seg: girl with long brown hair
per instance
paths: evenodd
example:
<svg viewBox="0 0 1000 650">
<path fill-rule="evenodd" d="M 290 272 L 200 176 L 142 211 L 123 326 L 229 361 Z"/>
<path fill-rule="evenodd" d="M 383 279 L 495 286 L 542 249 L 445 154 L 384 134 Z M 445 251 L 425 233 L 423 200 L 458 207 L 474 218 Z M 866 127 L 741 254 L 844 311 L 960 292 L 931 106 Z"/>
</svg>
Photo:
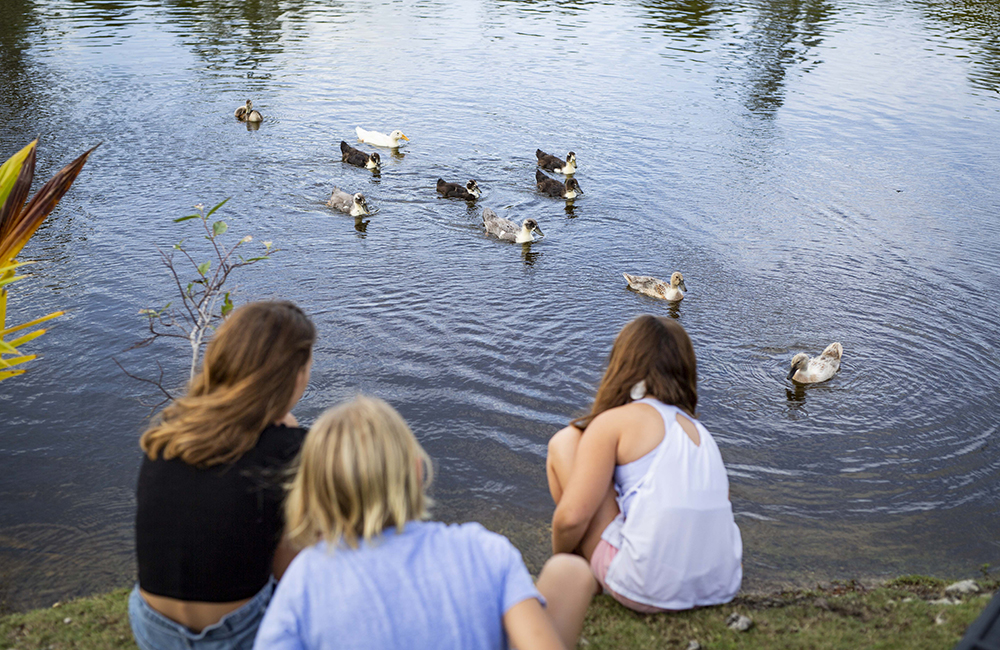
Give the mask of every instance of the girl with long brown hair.
<svg viewBox="0 0 1000 650">
<path fill-rule="evenodd" d="M 186 394 L 169 405 L 143 434 L 140 444 L 145 454 L 139 476 L 137 494 L 136 539 L 139 580 L 129 599 L 129 615 L 136 641 L 142 650 L 184 648 L 250 648 L 275 584 L 272 575 L 280 576 L 292 555 L 290 548 L 279 544 L 283 532 L 282 483 L 288 465 L 300 449 L 305 433 L 291 412 L 309 382 L 316 330 L 307 316 L 291 302 L 273 301 L 247 304 L 234 311 L 219 328 L 207 348 L 200 373 L 191 380 Z"/>
<path fill-rule="evenodd" d="M 550 491 L 557 506 L 552 521 L 553 553 L 574 552 L 587 558 L 599 583 L 621 603 L 639 612 L 669 611 L 729 602 L 738 592 L 742 576 L 742 542 L 729 499 L 726 471 L 714 438 L 695 417 L 697 402 L 697 365 L 693 346 L 682 326 L 672 319 L 642 315 L 626 325 L 617 336 L 591 410 L 554 435 L 548 446 L 547 469 Z"/>
</svg>

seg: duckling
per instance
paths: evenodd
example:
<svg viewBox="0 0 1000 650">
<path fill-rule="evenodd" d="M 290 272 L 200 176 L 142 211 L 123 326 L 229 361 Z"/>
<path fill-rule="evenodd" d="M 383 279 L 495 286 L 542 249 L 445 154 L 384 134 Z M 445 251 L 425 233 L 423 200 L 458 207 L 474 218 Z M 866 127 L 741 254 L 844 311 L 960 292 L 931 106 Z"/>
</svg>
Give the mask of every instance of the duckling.
<svg viewBox="0 0 1000 650">
<path fill-rule="evenodd" d="M 461 198 L 469 201 L 478 199 L 482 194 L 475 180 L 469 180 L 465 187 L 455 183 L 449 183 L 440 178 L 438 178 L 436 186 L 437 191 L 447 198 Z"/>
<path fill-rule="evenodd" d="M 247 99 L 245 105 L 237 108 L 234 114 L 237 119 L 241 121 L 254 122 L 261 122 L 263 118 L 260 113 L 253 108 L 251 99 Z"/>
<path fill-rule="evenodd" d="M 673 272 L 669 284 L 656 278 L 648 276 L 635 276 L 622 273 L 630 288 L 640 293 L 656 298 L 673 302 L 682 300 L 684 296 L 683 291 L 687 290 L 683 276 L 680 272 Z"/>
<path fill-rule="evenodd" d="M 565 162 L 554 156 L 546 153 L 539 149 L 536 149 L 537 164 L 544 169 L 568 175 L 575 173 L 576 169 L 576 157 L 574 152 L 570 151 L 568 154 Z"/>
<path fill-rule="evenodd" d="M 342 161 L 359 167 L 363 167 L 375 171 L 380 170 L 380 158 L 378 153 L 374 152 L 370 155 L 352 147 L 344 141 L 341 141 L 340 145 L 342 153 Z"/>
<path fill-rule="evenodd" d="M 499 217 L 491 208 L 485 208 L 482 215 L 484 228 L 487 234 L 496 236 L 500 240 L 518 243 L 530 243 L 536 240 L 532 232 L 536 232 L 543 238 L 544 234 L 538 225 L 537 221 L 531 218 L 525 219 L 520 228 L 513 221 Z"/>
<path fill-rule="evenodd" d="M 843 350 L 841 343 L 833 342 L 817 358 L 810 358 L 806 353 L 798 353 L 791 359 L 791 368 L 786 378 L 799 383 L 817 383 L 826 381 L 839 371 Z"/>
<path fill-rule="evenodd" d="M 351 216 L 357 217 L 371 214 L 363 194 L 358 192 L 352 195 L 335 187 L 330 198 L 325 205 L 342 212 L 347 213 Z"/>
<path fill-rule="evenodd" d="M 552 197 L 561 198 L 572 199 L 583 192 L 575 178 L 568 178 L 565 183 L 560 182 L 547 176 L 540 170 L 536 170 L 536 181 L 538 190 Z"/>
<path fill-rule="evenodd" d="M 375 131 L 368 131 L 358 126 L 356 129 L 357 136 L 359 141 L 365 143 L 376 146 L 386 147 L 394 149 L 400 147 L 400 139 L 409 141 L 409 138 L 403 134 L 400 130 L 394 130 L 388 135 Z"/>
</svg>

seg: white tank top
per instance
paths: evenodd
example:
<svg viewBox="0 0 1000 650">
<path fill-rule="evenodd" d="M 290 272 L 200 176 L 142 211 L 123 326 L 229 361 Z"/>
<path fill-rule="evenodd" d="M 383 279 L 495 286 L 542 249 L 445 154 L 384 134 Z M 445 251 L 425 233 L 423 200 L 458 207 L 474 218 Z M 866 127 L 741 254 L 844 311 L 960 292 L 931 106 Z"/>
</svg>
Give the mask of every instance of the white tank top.
<svg viewBox="0 0 1000 650">
<path fill-rule="evenodd" d="M 642 478 L 618 497 L 621 514 L 603 531 L 602 538 L 619 549 L 608 570 L 605 581 L 612 590 L 634 601 L 665 609 L 678 610 L 728 602 L 738 593 L 742 578 L 742 541 L 728 496 L 728 480 L 719 450 L 713 438 L 700 422 L 692 420 L 700 435 L 700 446 L 694 443 L 675 419 L 679 409 L 652 398 L 645 398 L 637 401 L 654 406 L 663 418 L 665 432 L 663 441 L 651 452 L 653 458 L 648 470 Z M 628 503 L 627 518 L 622 505 Z"/>
</svg>

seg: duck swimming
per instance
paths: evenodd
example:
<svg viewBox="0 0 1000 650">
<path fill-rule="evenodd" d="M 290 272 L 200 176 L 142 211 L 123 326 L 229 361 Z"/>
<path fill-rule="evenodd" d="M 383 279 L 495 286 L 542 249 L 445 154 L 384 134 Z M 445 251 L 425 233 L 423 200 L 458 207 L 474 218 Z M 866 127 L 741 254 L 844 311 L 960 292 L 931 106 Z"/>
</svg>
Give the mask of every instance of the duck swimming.
<svg viewBox="0 0 1000 650">
<path fill-rule="evenodd" d="M 436 186 L 437 191 L 447 198 L 461 198 L 467 200 L 473 200 L 477 199 L 481 196 L 481 192 L 475 180 L 469 180 L 464 187 L 458 184 L 445 182 L 442 178 L 438 178 Z"/>
<path fill-rule="evenodd" d="M 342 212 L 347 213 L 351 216 L 357 217 L 371 214 L 363 194 L 358 192 L 352 195 L 335 187 L 330 198 L 325 205 Z"/>
<path fill-rule="evenodd" d="M 791 368 L 787 378 L 798 383 L 817 383 L 826 381 L 839 371 L 843 350 L 843 346 L 838 342 L 833 342 L 818 357 L 810 358 L 806 353 L 798 353 L 791 359 Z"/>
<path fill-rule="evenodd" d="M 364 143 L 376 146 L 386 147 L 394 149 L 400 147 L 400 139 L 409 141 L 409 138 L 403 134 L 400 130 L 394 130 L 388 135 L 375 131 L 368 131 L 358 126 L 356 129 L 358 140 Z"/>
<path fill-rule="evenodd" d="M 544 234 L 540 229 L 536 220 L 529 218 L 523 221 L 520 228 L 513 221 L 499 217 L 491 208 L 485 208 L 482 215 L 483 223 L 486 233 L 495 236 L 500 240 L 518 243 L 530 243 L 536 240 L 532 232 L 536 232 L 543 238 Z"/>
<path fill-rule="evenodd" d="M 380 158 L 378 153 L 374 152 L 370 155 L 352 147 L 344 141 L 341 141 L 340 145 L 342 153 L 342 161 L 359 167 L 363 167 L 375 171 L 380 170 Z"/>
<path fill-rule="evenodd" d="M 538 190 L 552 197 L 561 198 L 572 199 L 583 192 L 575 178 L 568 178 L 565 183 L 558 181 L 547 176 L 540 170 L 536 170 L 536 181 Z"/>
<path fill-rule="evenodd" d="M 236 118 L 241 121 L 252 122 L 261 122 L 263 118 L 260 113 L 253 108 L 251 99 L 247 99 L 245 105 L 237 108 L 234 114 Z"/>
<path fill-rule="evenodd" d="M 623 272 L 623 275 L 631 289 L 648 296 L 673 302 L 683 300 L 686 289 L 683 276 L 680 272 L 674 272 L 669 283 L 650 276 L 634 276 Z"/>
<path fill-rule="evenodd" d="M 575 173 L 576 169 L 576 157 L 574 152 L 570 151 L 567 156 L 565 162 L 555 156 L 546 153 L 539 149 L 536 149 L 537 164 L 544 169 L 568 175 Z"/>
</svg>

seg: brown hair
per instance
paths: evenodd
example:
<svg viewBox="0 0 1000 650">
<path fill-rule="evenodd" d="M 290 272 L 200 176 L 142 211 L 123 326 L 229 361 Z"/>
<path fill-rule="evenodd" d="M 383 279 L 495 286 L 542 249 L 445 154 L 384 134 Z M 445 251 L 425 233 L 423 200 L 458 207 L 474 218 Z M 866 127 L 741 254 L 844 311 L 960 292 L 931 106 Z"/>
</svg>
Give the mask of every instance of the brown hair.
<svg viewBox="0 0 1000 650">
<path fill-rule="evenodd" d="M 352 400 L 327 410 L 311 428 L 304 441 L 298 462 L 298 469 L 291 483 L 285 504 L 286 530 L 292 545 L 301 548 L 325 539 L 334 548 L 341 540 L 355 549 L 360 539 L 370 540 L 392 525 L 401 531 L 407 521 L 426 518 L 429 500 L 424 491 L 432 480 L 430 460 L 401 416 L 389 404 L 378 398 L 359 396 Z"/>
<path fill-rule="evenodd" d="M 206 467 L 236 460 L 256 445 L 260 434 L 268 425 L 286 414 L 295 391 L 298 374 L 309 361 L 316 334 L 313 324 L 300 308 L 288 301 L 266 301 L 247 304 L 234 311 L 219 328 L 207 347 L 201 370 L 190 382 L 187 394 L 167 406 L 141 437 L 140 446 L 150 459 L 178 457 L 190 466 Z"/>
<path fill-rule="evenodd" d="M 694 417 L 697 404 L 697 371 L 695 353 L 690 339 L 683 327 L 673 319 L 648 315 L 642 315 L 625 325 L 614 341 L 606 369 L 589 413 L 570 422 L 582 430 L 600 413 L 631 402 L 630 390 L 638 382 L 644 380 L 646 384 L 646 395 L 676 406 Z"/>
</svg>

